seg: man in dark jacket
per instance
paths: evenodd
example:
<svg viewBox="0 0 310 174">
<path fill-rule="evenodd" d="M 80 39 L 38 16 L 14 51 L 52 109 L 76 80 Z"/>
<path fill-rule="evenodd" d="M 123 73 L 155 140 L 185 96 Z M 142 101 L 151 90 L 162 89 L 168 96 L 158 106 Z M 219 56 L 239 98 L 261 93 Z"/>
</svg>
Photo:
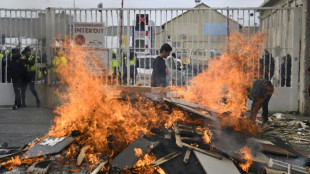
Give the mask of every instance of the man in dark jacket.
<svg viewBox="0 0 310 174">
<path fill-rule="evenodd" d="M 271 82 L 267 80 L 263 79 L 259 79 L 254 81 L 253 88 L 250 99 L 254 99 L 253 100 L 251 108 L 251 114 L 250 119 L 254 121 L 256 120 L 256 117 L 258 112 L 261 107 L 263 111 L 262 115 L 263 117 L 263 125 L 265 125 L 268 121 L 268 105 L 271 97 L 274 91 L 274 88 Z"/>
<path fill-rule="evenodd" d="M 153 70 L 151 78 L 151 87 L 165 87 L 167 86 L 166 81 L 166 76 L 167 70 L 165 62 L 165 60 L 163 59 L 167 58 L 172 50 L 172 48 L 169 44 L 165 43 L 165 44 L 161 46 L 159 55 L 155 60 L 153 64 Z"/>
<path fill-rule="evenodd" d="M 13 49 L 12 50 L 12 61 L 10 64 L 9 68 L 9 72 L 12 78 L 13 85 L 15 96 L 15 102 L 13 106 L 13 109 L 16 110 L 21 106 L 21 90 L 23 83 L 24 82 L 27 70 L 26 67 L 24 60 L 21 59 L 21 54 L 19 53 L 19 49 L 15 48 Z"/>
<path fill-rule="evenodd" d="M 38 107 L 40 107 L 40 101 L 37 92 L 35 88 L 36 65 L 37 57 L 31 54 L 31 50 L 29 46 L 27 46 L 22 52 L 23 56 L 22 59 L 24 59 L 26 64 L 27 69 L 27 73 L 26 80 L 22 89 L 21 94 L 21 105 L 22 107 L 26 107 L 25 100 L 25 92 L 27 88 L 27 87 L 29 83 L 30 90 L 36 99 L 37 108 Z"/>
</svg>

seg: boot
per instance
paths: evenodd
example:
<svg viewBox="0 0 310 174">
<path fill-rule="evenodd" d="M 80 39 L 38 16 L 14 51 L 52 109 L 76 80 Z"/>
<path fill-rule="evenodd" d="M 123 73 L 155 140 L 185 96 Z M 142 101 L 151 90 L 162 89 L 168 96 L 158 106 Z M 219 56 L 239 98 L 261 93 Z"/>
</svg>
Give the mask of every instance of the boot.
<svg viewBox="0 0 310 174">
<path fill-rule="evenodd" d="M 14 104 L 12 108 L 13 110 L 17 110 L 18 109 L 17 105 Z"/>
</svg>

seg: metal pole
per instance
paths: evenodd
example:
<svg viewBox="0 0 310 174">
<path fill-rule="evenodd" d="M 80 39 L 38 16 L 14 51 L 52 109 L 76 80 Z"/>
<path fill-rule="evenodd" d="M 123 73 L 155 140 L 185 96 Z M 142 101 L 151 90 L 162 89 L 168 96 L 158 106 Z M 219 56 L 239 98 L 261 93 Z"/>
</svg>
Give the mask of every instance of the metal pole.
<svg viewBox="0 0 310 174">
<path fill-rule="evenodd" d="M 131 80 L 130 77 L 130 59 L 129 61 L 130 57 L 130 48 L 129 50 L 130 44 L 129 46 L 130 42 L 130 38 L 129 40 L 130 36 L 130 12 L 131 11 L 127 10 L 127 56 L 126 63 L 127 67 L 126 65 L 127 69 L 127 85 L 131 86 L 129 85 L 131 85 L 130 80 Z"/>
<path fill-rule="evenodd" d="M 122 37 L 123 23 L 123 0 L 122 0 L 120 14 L 120 31 L 119 44 L 119 48 L 121 48 L 122 44 Z"/>
<path fill-rule="evenodd" d="M 309 115 L 310 111 L 310 85 L 308 80 L 310 77 L 310 58 L 309 60 L 310 54 L 310 48 L 309 50 L 310 44 L 310 36 L 309 38 L 310 32 L 309 28 L 310 26 L 310 2 L 306 0 L 304 0 L 303 3 L 303 12 L 302 16 L 303 16 L 302 22 L 302 26 L 301 47 L 300 68 L 300 86 L 299 93 L 300 99 L 299 104 L 299 112 L 304 115 Z"/>
</svg>

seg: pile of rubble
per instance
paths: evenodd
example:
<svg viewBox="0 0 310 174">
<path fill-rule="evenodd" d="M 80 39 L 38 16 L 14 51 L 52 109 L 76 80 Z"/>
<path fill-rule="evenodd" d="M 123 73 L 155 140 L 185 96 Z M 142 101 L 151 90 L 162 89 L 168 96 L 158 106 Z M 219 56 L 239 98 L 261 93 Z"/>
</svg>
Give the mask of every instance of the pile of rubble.
<svg viewBox="0 0 310 174">
<path fill-rule="evenodd" d="M 268 118 L 269 120 L 271 130 L 265 133 L 266 135 L 270 135 L 279 137 L 291 143 L 299 144 L 304 145 L 309 145 L 310 143 L 310 121 L 306 119 L 303 120 L 297 116 L 289 114 L 276 113 L 274 114 Z"/>
<path fill-rule="evenodd" d="M 3 144 L 0 148 L 0 173 L 10 174 L 23 173 L 38 173 L 42 174 L 47 173 L 56 174 L 60 173 L 64 174 L 69 173 L 89 173 L 93 174 L 102 172 L 107 173 L 206 173 L 216 174 L 225 173 L 292 173 L 302 174 L 307 173 L 306 167 L 310 157 L 309 153 L 297 146 L 286 142 L 300 143 L 305 144 L 309 142 L 309 123 L 304 121 L 298 121 L 286 116 L 282 114 L 275 114 L 270 117 L 270 126 L 263 131 L 259 136 L 251 137 L 242 133 L 233 131 L 232 129 L 217 129 L 212 122 L 216 121 L 216 113 L 211 111 L 205 112 L 200 112 L 207 109 L 201 106 L 172 98 L 163 100 L 171 107 L 177 107 L 191 115 L 193 119 L 203 120 L 203 122 L 192 123 L 182 122 L 175 123 L 169 129 L 157 128 L 151 129 L 152 135 L 147 135 L 143 134 L 121 152 L 110 156 L 110 154 L 102 154 L 97 162 L 95 166 L 90 164 L 88 160 L 84 160 L 90 146 L 81 147 L 75 142 L 81 134 L 77 131 L 72 133 L 72 136 L 59 138 L 49 137 L 43 140 L 36 142 L 28 149 L 24 147 L 18 148 L 10 148 L 7 144 Z M 8 167 L 10 159 L 15 156 L 15 161 L 18 154 L 20 160 L 24 160 L 23 165 L 14 167 L 10 171 L 4 167 Z M 209 128 L 213 136 L 209 136 L 210 140 L 206 140 L 205 130 Z M 77 152 L 74 158 L 68 156 L 72 155 L 72 149 Z M 29 160 L 28 164 L 25 160 Z"/>
</svg>

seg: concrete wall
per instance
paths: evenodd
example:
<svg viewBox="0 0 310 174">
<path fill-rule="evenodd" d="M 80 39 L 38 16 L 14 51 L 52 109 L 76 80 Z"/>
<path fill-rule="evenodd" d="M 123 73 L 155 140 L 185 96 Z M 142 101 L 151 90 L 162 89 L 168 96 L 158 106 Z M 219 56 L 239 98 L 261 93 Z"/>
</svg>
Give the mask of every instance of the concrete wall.
<svg viewBox="0 0 310 174">
<path fill-rule="evenodd" d="M 0 83 L 0 106 L 13 106 L 15 99 L 15 97 L 12 83 Z M 40 99 L 42 108 L 47 106 L 47 85 L 35 85 L 35 87 Z M 26 105 L 30 107 L 35 106 L 36 106 L 36 102 L 35 98 L 32 94 L 28 85 L 26 92 Z"/>
</svg>

